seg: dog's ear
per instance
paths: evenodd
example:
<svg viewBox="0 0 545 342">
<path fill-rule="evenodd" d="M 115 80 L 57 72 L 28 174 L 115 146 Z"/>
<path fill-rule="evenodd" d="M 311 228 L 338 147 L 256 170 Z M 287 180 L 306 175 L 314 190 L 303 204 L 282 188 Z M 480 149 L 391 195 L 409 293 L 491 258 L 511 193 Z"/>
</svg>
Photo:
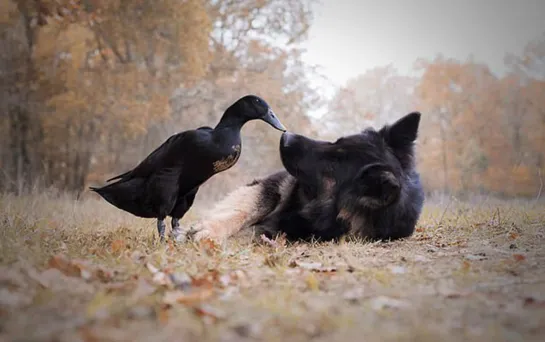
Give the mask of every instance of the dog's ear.
<svg viewBox="0 0 545 342">
<path fill-rule="evenodd" d="M 395 149 L 410 146 L 416 140 L 421 116 L 421 112 L 411 112 L 390 125 L 384 126 L 379 132 L 388 145 Z"/>
<path fill-rule="evenodd" d="M 371 209 L 375 209 L 389 204 L 399 196 L 401 186 L 399 181 L 395 176 L 391 168 L 384 164 L 377 163 L 368 165 L 360 169 L 355 180 L 354 189 L 358 194 L 360 204 Z"/>
</svg>

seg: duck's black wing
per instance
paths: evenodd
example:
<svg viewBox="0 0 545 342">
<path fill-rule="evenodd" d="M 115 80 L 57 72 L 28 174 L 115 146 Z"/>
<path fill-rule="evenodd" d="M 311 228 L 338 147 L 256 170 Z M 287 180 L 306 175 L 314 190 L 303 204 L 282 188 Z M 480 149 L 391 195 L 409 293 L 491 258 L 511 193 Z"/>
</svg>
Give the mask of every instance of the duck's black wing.
<svg viewBox="0 0 545 342">
<path fill-rule="evenodd" d="M 181 151 L 187 150 L 191 151 L 191 145 L 203 139 L 212 128 L 208 127 L 201 127 L 197 129 L 185 131 L 171 136 L 162 144 L 153 151 L 133 169 L 108 180 L 108 182 L 118 179 L 123 180 L 128 180 L 134 178 L 146 178 L 156 170 L 162 169 L 165 165 L 170 165 L 178 159 L 180 158 Z"/>
</svg>

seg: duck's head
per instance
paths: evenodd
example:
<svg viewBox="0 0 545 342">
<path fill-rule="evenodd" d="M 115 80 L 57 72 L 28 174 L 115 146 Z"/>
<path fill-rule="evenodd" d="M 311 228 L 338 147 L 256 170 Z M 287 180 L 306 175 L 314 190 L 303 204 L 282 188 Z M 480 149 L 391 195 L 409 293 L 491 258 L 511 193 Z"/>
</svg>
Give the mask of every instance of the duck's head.
<svg viewBox="0 0 545 342">
<path fill-rule="evenodd" d="M 234 103 L 233 107 L 235 107 L 237 114 L 243 116 L 244 119 L 248 121 L 257 119 L 262 120 L 279 130 L 285 133 L 286 129 L 277 117 L 272 108 L 268 105 L 266 101 L 258 96 L 254 95 L 246 95 Z"/>
</svg>

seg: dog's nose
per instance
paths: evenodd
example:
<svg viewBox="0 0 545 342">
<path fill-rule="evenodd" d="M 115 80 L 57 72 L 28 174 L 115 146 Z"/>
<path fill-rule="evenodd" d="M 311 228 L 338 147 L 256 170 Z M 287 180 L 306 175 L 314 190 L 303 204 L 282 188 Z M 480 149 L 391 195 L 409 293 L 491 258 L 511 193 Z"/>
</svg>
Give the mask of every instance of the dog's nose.
<svg viewBox="0 0 545 342">
<path fill-rule="evenodd" d="M 286 131 L 286 132 L 283 133 L 281 137 L 281 146 L 285 147 L 289 146 L 290 142 L 292 142 L 294 137 L 294 134 Z"/>
</svg>

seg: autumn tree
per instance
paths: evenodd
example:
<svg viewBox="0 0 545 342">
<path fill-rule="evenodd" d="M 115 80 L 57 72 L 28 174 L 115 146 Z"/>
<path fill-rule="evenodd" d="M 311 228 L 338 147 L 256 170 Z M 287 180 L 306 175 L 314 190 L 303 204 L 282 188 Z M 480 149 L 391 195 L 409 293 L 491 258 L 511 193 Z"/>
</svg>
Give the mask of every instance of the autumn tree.
<svg viewBox="0 0 545 342">
<path fill-rule="evenodd" d="M 75 0 L 55 0 L 19 1 L 1 0 L 2 14 L 0 21 L 5 54 L 1 57 L 2 86 L 2 114 L 9 119 L 2 122 L 4 144 L 0 150 L 0 162 L 4 171 L 0 178 L 2 190 L 21 192 L 36 182 L 72 191 L 81 191 L 88 182 L 103 182 L 106 177 L 132 167 L 172 133 L 202 125 L 215 125 L 226 106 L 247 93 L 262 95 L 275 109 L 285 124 L 299 125 L 302 131 L 309 122 L 305 111 L 314 105 L 318 98 L 306 85 L 306 77 L 313 71 L 301 62 L 298 43 L 305 38 L 311 17 L 310 1 L 292 0 L 288 4 L 270 0 L 219 1 Z M 241 167 L 261 172 L 279 166 L 276 150 L 278 133 L 257 123 L 244 131 L 246 145 L 255 147 L 244 152 Z M 261 163 L 257 157 L 265 154 L 277 157 Z"/>
<path fill-rule="evenodd" d="M 484 192 L 512 196 L 534 196 L 539 193 L 543 183 L 541 178 L 545 129 L 539 113 L 543 102 L 543 96 L 536 96 L 536 91 L 542 83 L 539 79 L 539 72 L 529 72 L 539 64 L 539 44 L 531 42 L 522 57 L 510 56 L 511 72 L 500 78 L 492 74 L 487 66 L 470 61 L 464 62 L 438 57 L 431 61 L 419 61 L 418 66 L 424 71 L 416 92 L 419 107 L 425 114 L 422 121 L 420 158 L 419 162 L 427 188 L 462 194 L 474 192 Z M 441 176 L 437 176 L 437 170 L 442 170 Z"/>
<path fill-rule="evenodd" d="M 340 88 L 336 93 L 328 106 L 328 111 L 323 118 L 325 127 L 330 130 L 331 139 L 344 134 L 356 133 L 368 126 L 378 127 L 411 111 L 415 110 L 413 96 L 412 94 L 417 83 L 417 79 L 407 76 L 400 75 L 394 67 L 388 65 L 381 67 L 376 67 L 348 81 L 346 85 Z"/>
</svg>

